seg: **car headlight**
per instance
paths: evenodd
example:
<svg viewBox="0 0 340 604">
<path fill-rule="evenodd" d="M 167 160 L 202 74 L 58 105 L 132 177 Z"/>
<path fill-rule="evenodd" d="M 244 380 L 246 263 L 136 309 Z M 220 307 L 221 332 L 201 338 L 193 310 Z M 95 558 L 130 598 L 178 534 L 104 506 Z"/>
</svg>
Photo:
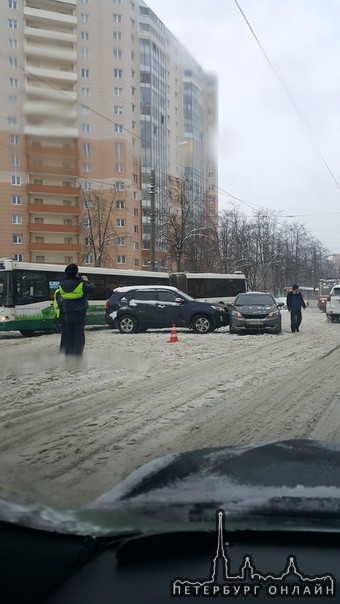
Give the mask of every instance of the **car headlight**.
<svg viewBox="0 0 340 604">
<path fill-rule="evenodd" d="M 213 309 L 221 311 L 221 312 L 225 312 L 227 310 L 221 306 L 217 305 L 211 305 L 211 306 Z"/>
<path fill-rule="evenodd" d="M 274 317 L 279 316 L 280 312 L 279 314 L 279 311 L 273 311 L 269 313 L 268 316 L 269 317 Z"/>
<path fill-rule="evenodd" d="M 242 317 L 242 314 L 238 311 L 233 310 L 232 312 L 232 316 L 238 317 Z"/>
</svg>

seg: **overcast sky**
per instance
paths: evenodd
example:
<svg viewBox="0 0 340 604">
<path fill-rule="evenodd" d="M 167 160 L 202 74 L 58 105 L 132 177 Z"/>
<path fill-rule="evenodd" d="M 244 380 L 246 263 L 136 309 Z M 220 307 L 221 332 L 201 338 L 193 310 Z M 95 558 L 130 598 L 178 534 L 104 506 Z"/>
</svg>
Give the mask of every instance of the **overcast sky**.
<svg viewBox="0 0 340 604">
<path fill-rule="evenodd" d="M 183 44 L 205 70 L 217 74 L 219 82 L 219 199 L 220 211 L 229 207 L 231 202 L 236 203 L 248 216 L 252 212 L 246 204 L 234 201 L 230 194 L 257 208 L 269 208 L 279 213 L 280 222 L 293 221 L 303 225 L 333 253 L 340 253 L 340 0 L 145 0 L 148 5 Z"/>
</svg>

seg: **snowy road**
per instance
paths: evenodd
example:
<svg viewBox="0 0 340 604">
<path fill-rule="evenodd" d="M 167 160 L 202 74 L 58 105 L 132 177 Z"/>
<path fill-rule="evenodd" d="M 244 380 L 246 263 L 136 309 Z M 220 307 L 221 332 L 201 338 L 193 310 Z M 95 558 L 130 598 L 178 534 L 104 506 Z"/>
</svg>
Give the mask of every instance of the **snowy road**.
<svg viewBox="0 0 340 604">
<path fill-rule="evenodd" d="M 57 353 L 59 336 L 53 335 L 24 339 L 18 334 L 0 335 L 1 386 L 0 425 L 0 481 L 2 493 L 61 507 L 74 507 L 85 503 L 105 492 L 134 469 L 157 456 L 200 447 L 295 438 L 311 438 L 340 441 L 340 324 L 328 324 L 325 315 L 316 309 L 307 309 L 304 314 L 301 334 L 291 334 L 289 330 L 289 314 L 283 310 L 283 335 L 229 335 L 228 328 L 203 336 L 179 331 L 179 343 L 168 343 L 170 333 L 165 331 L 127 336 L 109 330 L 87 331 L 86 354 L 80 367 L 69 367 Z"/>
</svg>

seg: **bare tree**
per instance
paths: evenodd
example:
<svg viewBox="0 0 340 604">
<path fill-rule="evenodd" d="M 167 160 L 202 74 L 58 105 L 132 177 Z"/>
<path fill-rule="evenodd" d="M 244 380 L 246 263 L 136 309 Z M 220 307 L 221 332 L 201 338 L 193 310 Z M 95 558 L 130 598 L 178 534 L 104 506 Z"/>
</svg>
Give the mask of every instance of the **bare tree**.
<svg viewBox="0 0 340 604">
<path fill-rule="evenodd" d="M 105 266 L 112 266 L 113 262 L 112 252 L 113 248 L 111 244 L 120 236 L 127 236 L 126 233 L 117 234 L 115 230 L 114 221 L 115 212 L 114 212 L 117 195 L 116 188 L 109 192 L 98 190 L 89 192 L 82 190 L 82 195 L 84 211 L 83 219 L 80 225 L 80 231 L 85 241 L 85 247 L 81 256 L 83 260 L 88 254 L 92 254 L 94 258 L 94 264 L 96 267 Z"/>
<path fill-rule="evenodd" d="M 173 179 L 169 178 L 168 185 L 168 206 L 167 210 L 162 212 L 162 226 L 159 236 L 163 244 L 166 248 L 168 252 L 170 263 L 174 263 L 176 272 L 180 272 L 185 269 L 193 270 L 199 266 L 201 271 L 202 264 L 203 250 L 202 239 L 209 236 L 208 234 L 210 229 L 195 217 L 194 209 L 198 199 L 186 200 L 184 179 Z"/>
</svg>

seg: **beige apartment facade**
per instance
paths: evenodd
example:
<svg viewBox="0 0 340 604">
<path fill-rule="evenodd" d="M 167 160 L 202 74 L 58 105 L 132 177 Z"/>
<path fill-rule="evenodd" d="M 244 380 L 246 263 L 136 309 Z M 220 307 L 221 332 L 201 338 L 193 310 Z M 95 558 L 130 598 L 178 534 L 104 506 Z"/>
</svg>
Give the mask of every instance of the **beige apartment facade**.
<svg viewBox="0 0 340 604">
<path fill-rule="evenodd" d="M 5 0 L 1 9 L 0 33 L 1 83 L 0 118 L 0 257 L 12 257 L 24 261 L 66 264 L 70 262 L 121 268 L 150 269 L 150 177 L 152 168 L 156 172 L 158 221 L 162 221 L 168 201 L 167 183 L 169 176 L 180 179 L 191 178 L 200 182 L 196 211 L 213 223 L 217 215 L 217 171 L 216 148 L 210 142 L 216 140 L 217 118 L 216 79 L 204 73 L 145 3 L 125 0 Z M 167 268 L 167 252 L 161 240 L 157 242 L 157 268 Z M 193 119 L 183 105 L 186 95 L 196 99 L 199 112 Z"/>
</svg>

